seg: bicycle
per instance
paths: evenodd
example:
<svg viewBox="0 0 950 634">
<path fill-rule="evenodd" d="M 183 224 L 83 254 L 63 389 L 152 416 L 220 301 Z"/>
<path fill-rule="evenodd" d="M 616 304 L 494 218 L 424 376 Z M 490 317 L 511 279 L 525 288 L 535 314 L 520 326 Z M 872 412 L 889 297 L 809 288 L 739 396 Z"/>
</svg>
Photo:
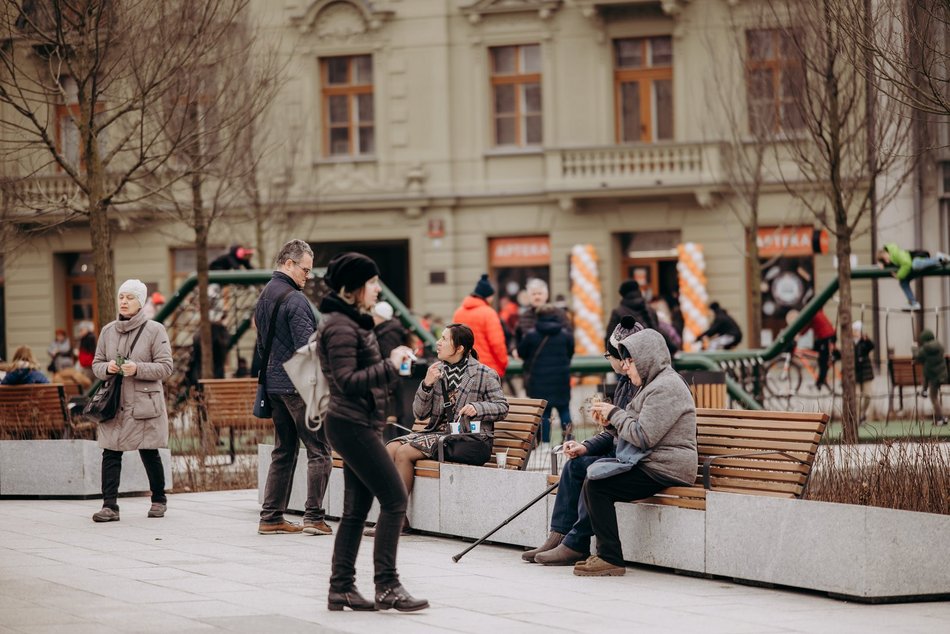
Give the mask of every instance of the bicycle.
<svg viewBox="0 0 950 634">
<path fill-rule="evenodd" d="M 765 386 L 769 395 L 773 398 L 789 400 L 798 394 L 802 386 L 805 373 L 816 383 L 819 375 L 818 352 L 813 350 L 795 348 L 790 351 L 783 352 L 765 365 Z M 832 375 L 833 385 L 840 385 L 841 375 L 839 366 L 832 360 L 830 371 Z"/>
</svg>

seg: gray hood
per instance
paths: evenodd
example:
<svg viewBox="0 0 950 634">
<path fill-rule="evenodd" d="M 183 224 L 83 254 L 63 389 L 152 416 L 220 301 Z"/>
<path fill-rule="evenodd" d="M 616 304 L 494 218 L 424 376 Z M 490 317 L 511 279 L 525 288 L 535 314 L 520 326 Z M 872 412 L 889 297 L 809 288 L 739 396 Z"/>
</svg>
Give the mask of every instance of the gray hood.
<svg viewBox="0 0 950 634">
<path fill-rule="evenodd" d="M 642 380 L 642 387 L 647 385 L 665 369 L 671 366 L 671 359 L 665 339 L 660 333 L 652 329 L 646 329 L 628 336 L 618 343 L 629 352 L 638 373 Z"/>
</svg>

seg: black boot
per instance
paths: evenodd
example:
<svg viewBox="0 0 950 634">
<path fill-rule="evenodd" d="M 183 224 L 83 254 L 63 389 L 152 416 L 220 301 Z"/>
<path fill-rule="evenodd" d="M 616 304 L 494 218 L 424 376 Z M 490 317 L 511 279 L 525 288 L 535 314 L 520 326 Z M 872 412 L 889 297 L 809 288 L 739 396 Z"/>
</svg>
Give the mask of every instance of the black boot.
<svg viewBox="0 0 950 634">
<path fill-rule="evenodd" d="M 344 592 L 330 591 L 328 597 L 328 610 L 333 611 L 342 611 L 344 607 L 348 607 L 352 610 L 357 611 L 375 611 L 377 608 L 375 603 L 366 599 L 354 588 Z"/>
<path fill-rule="evenodd" d="M 375 606 L 377 610 L 387 610 L 392 608 L 402 612 L 409 612 L 421 610 L 429 607 L 428 601 L 424 599 L 415 599 L 400 585 L 395 586 L 377 591 L 375 598 Z"/>
</svg>

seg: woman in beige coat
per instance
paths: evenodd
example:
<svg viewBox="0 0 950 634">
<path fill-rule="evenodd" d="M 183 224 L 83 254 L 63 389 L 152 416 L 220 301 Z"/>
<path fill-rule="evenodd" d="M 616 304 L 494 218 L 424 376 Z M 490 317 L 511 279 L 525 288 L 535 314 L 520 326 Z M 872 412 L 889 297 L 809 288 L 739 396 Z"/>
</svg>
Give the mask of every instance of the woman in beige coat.
<svg viewBox="0 0 950 634">
<path fill-rule="evenodd" d="M 93 362 L 93 372 L 101 380 L 118 373 L 123 374 L 119 412 L 114 419 L 98 424 L 98 443 L 103 450 L 102 469 L 103 508 L 92 516 L 95 522 L 120 521 L 117 497 L 124 451 L 138 450 L 146 470 L 151 491 L 151 505 L 147 517 L 163 517 L 166 509 L 164 471 L 158 449 L 168 446 L 168 422 L 162 382 L 172 374 L 173 364 L 168 336 L 162 324 L 149 320 L 142 308 L 146 300 L 146 286 L 138 280 L 132 279 L 123 283 L 118 290 L 118 319 L 106 325 L 101 331 Z"/>
</svg>

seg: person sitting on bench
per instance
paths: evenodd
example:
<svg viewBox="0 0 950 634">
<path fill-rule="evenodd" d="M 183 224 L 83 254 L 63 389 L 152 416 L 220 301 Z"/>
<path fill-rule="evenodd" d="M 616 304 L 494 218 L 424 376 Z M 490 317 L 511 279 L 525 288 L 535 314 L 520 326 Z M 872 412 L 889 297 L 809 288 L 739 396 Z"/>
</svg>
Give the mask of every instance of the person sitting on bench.
<svg viewBox="0 0 950 634">
<path fill-rule="evenodd" d="M 615 502 L 645 499 L 670 486 L 691 485 L 695 482 L 698 458 L 695 406 L 687 384 L 672 368 L 669 352 L 662 335 L 652 330 L 644 330 L 621 340 L 619 347 L 624 371 L 639 391 L 624 410 L 605 402 L 592 405 L 593 414 L 610 430 L 616 430 L 618 437 L 616 459 L 601 459 L 589 468 L 582 493 L 597 542 L 597 554 L 575 564 L 574 574 L 580 576 L 617 576 L 625 574 L 615 507 Z"/>
<path fill-rule="evenodd" d="M 521 556 L 524 561 L 556 566 L 572 565 L 589 557 L 591 539 L 593 533 L 586 508 L 580 498 L 581 491 L 589 467 L 601 458 L 614 456 L 617 439 L 616 432 L 605 431 L 581 443 L 570 440 L 563 444 L 564 453 L 569 459 L 562 468 L 553 510 L 549 537 L 540 547 L 524 552 Z M 623 317 L 606 342 L 607 351 L 604 355 L 615 372 L 620 375 L 615 388 L 613 402 L 617 408 L 625 408 L 638 390 L 622 372 L 620 354 L 617 348 L 619 342 L 628 336 L 644 328 L 633 316 L 628 315 Z"/>
<path fill-rule="evenodd" d="M 404 482 L 407 492 L 412 493 L 415 463 L 422 459 L 437 459 L 439 437 L 451 434 L 450 424 L 457 421 L 481 420 L 481 433 L 491 433 L 494 421 L 504 419 L 510 407 L 503 393 L 498 373 L 478 361 L 477 354 L 473 348 L 475 338 L 472 330 L 464 324 L 454 323 L 445 327 L 436 347 L 439 361 L 429 366 L 425 377 L 417 390 L 413 404 L 413 415 L 420 420 L 429 419 L 428 426 L 421 432 L 409 434 L 390 441 L 386 448 Z M 375 534 L 374 529 L 368 529 L 364 534 L 371 536 Z M 407 522 L 404 526 L 404 533 L 410 530 Z"/>
</svg>

